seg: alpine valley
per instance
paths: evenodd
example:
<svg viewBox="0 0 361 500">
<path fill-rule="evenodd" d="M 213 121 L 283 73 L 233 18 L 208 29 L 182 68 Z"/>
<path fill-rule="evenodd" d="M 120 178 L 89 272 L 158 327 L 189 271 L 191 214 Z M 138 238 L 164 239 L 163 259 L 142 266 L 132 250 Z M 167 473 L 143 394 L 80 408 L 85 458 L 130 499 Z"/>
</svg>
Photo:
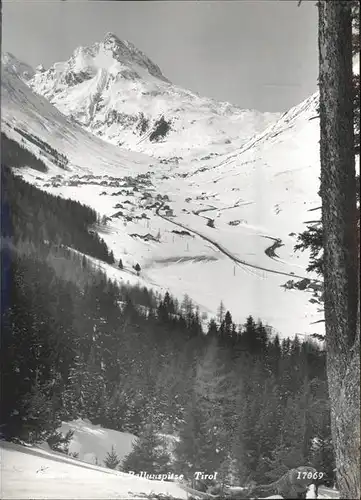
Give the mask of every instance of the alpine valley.
<svg viewBox="0 0 361 500">
<path fill-rule="evenodd" d="M 305 222 L 315 219 L 314 211 L 319 205 L 319 122 L 317 117 L 318 95 L 313 95 L 284 114 L 241 109 L 228 103 L 214 101 L 173 85 L 162 73 L 161 69 L 132 44 L 108 32 L 103 40 L 88 47 L 78 47 L 67 61 L 54 63 L 48 70 L 40 64 L 35 70 L 8 53 L 2 55 L 2 131 L 8 140 L 13 140 L 42 160 L 48 169 L 42 171 L 26 168 L 17 169 L 16 173 L 42 190 L 86 204 L 100 213 L 99 223 L 90 228 L 102 237 L 115 257 L 115 265 L 93 259 L 111 278 L 124 283 L 139 284 L 163 293 L 167 290 L 181 301 L 186 294 L 197 304 L 204 318 L 216 315 L 221 300 L 231 312 L 235 322 L 243 322 L 248 315 L 259 318 L 283 337 L 323 333 L 322 312 L 314 295 L 318 276 L 306 272 L 309 254 L 294 252 L 297 234 L 305 229 Z M 289 280 L 304 280 L 306 293 L 284 286 Z"/>
</svg>

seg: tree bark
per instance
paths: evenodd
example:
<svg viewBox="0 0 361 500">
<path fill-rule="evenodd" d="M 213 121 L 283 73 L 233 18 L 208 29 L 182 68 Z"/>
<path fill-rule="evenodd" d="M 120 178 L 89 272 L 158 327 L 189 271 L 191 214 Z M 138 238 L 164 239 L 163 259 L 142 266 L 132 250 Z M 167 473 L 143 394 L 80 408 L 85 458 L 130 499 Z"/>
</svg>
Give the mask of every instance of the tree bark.
<svg viewBox="0 0 361 500">
<path fill-rule="evenodd" d="M 341 498 L 350 499 L 360 498 L 360 347 L 359 326 L 359 299 L 357 225 L 353 116 L 351 3 L 347 0 L 319 0 L 319 69 L 321 138 L 320 143 L 322 216 L 324 232 L 324 288 L 327 361 L 327 372 L 331 406 L 332 437 L 335 453 L 337 472 L 337 480 Z"/>
</svg>

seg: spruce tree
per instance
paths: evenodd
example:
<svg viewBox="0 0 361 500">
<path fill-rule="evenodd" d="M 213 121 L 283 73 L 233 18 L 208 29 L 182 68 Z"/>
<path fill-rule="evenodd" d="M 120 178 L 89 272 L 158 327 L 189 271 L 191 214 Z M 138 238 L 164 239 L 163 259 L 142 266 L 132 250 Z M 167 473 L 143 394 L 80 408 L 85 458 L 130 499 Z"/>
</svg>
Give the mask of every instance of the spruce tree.
<svg viewBox="0 0 361 500">
<path fill-rule="evenodd" d="M 224 319 L 225 311 L 225 307 L 223 302 L 221 299 L 221 301 L 218 308 L 217 313 L 217 318 L 219 325 L 221 325 Z"/>
<path fill-rule="evenodd" d="M 170 463 L 170 456 L 167 450 L 165 441 L 156 432 L 152 424 L 148 424 L 137 440 L 132 450 L 125 458 L 122 464 L 122 469 L 126 472 L 133 471 L 137 473 L 144 471 L 151 474 L 167 473 Z"/>
<path fill-rule="evenodd" d="M 118 456 L 115 450 L 114 446 L 112 446 L 111 451 L 107 453 L 104 463 L 107 468 L 113 469 L 117 469 L 121 461 Z"/>
<path fill-rule="evenodd" d="M 176 459 L 175 468 L 185 474 L 188 479 L 193 480 L 195 472 L 204 470 L 208 470 L 207 463 L 214 454 L 214 449 L 209 439 L 209 426 L 206 418 L 202 411 L 195 395 L 193 395 L 190 400 L 185 411 L 184 420 L 179 432 L 179 441 L 176 447 L 175 452 Z"/>
<path fill-rule="evenodd" d="M 288 470 L 297 467 L 301 464 L 305 464 L 306 458 L 304 444 L 304 439 L 306 430 L 305 410 L 302 406 L 300 397 L 289 398 L 285 407 L 279 437 L 278 443 L 272 452 L 272 458 L 268 461 L 271 471 L 267 474 L 271 479 L 278 478 Z"/>
<path fill-rule="evenodd" d="M 241 335 L 240 341 L 243 349 L 247 352 L 251 354 L 256 354 L 259 348 L 259 344 L 257 336 L 256 324 L 252 316 L 248 316 L 247 320 Z"/>
<path fill-rule="evenodd" d="M 218 334 L 218 328 L 215 319 L 211 319 L 208 325 L 208 330 L 207 334 L 209 337 L 216 338 Z"/>
<path fill-rule="evenodd" d="M 47 442 L 51 449 L 58 452 L 62 453 L 69 454 L 69 446 L 74 434 L 74 431 L 70 430 L 64 435 L 60 432 L 61 431 L 56 432 L 47 439 Z"/>
<path fill-rule="evenodd" d="M 44 384 L 40 384 L 38 375 L 29 393 L 25 394 L 21 402 L 20 408 L 21 408 L 19 416 L 22 420 L 19 435 L 24 440 L 29 443 L 40 443 L 47 440 L 57 434 L 57 429 L 61 426 L 61 422 L 56 412 L 50 395 L 51 387 L 50 383 Z"/>
</svg>

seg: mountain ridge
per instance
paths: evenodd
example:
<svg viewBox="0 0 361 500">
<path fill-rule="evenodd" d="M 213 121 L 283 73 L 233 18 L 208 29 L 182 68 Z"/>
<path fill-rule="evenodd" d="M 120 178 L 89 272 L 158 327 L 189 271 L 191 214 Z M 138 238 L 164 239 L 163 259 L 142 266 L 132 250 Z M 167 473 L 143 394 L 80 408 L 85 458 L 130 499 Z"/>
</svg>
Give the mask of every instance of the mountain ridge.
<svg viewBox="0 0 361 500">
<path fill-rule="evenodd" d="M 230 149 L 234 143 L 243 142 L 264 129 L 279 118 L 280 113 L 270 113 L 244 109 L 226 102 L 219 102 L 174 85 L 164 76 L 159 67 L 129 41 L 122 41 L 112 33 L 108 33 L 101 42 L 96 42 L 88 47 L 78 47 L 67 61 L 55 63 L 48 69 L 35 72 L 31 80 L 26 82 L 34 92 L 45 97 L 64 114 L 91 132 L 107 141 L 125 148 L 159 157 L 170 155 L 187 157 L 223 148 Z M 163 132 L 159 126 L 160 123 L 166 123 Z"/>
<path fill-rule="evenodd" d="M 7 69 L 9 71 L 14 73 L 26 83 L 29 80 L 35 75 L 35 70 L 28 64 L 20 60 L 11 53 L 9 52 L 2 52 L 2 56 L 1 61 L 2 67 Z"/>
</svg>

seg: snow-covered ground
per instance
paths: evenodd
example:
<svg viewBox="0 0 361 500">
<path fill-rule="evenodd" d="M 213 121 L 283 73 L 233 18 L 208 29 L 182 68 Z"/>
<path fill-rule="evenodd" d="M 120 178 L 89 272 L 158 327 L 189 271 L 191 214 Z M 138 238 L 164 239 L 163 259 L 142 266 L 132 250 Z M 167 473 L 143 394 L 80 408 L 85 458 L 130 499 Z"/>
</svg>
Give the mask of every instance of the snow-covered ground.
<svg viewBox="0 0 361 500">
<path fill-rule="evenodd" d="M 103 428 L 99 425 L 93 425 L 87 420 L 78 419 L 70 422 L 64 422 L 60 430 L 65 435 L 69 430 L 74 432 L 69 448 L 69 453 L 76 453 L 79 459 L 90 464 L 103 465 L 108 452 L 110 452 L 113 446 L 119 459 L 123 460 L 125 456 L 131 452 L 136 436 L 131 434 Z"/>
<path fill-rule="evenodd" d="M 103 428 L 99 425 L 93 425 L 87 420 L 78 419 L 71 422 L 64 422 L 60 430 L 64 435 L 71 429 L 74 433 L 69 448 L 69 453 L 76 453 L 77 457 L 73 458 L 64 454 L 51 451 L 46 443 L 38 446 L 23 446 L 6 442 L 0 442 L 1 460 L 1 498 L 32 499 L 88 498 L 105 499 L 133 499 L 156 494 L 168 495 L 180 499 L 187 498 L 186 492 L 174 482 L 149 480 L 110 469 L 104 467 L 104 460 L 113 447 L 119 459 L 122 460 L 132 449 L 132 445 L 136 437 L 131 434 Z"/>
<path fill-rule="evenodd" d="M 91 499 L 138 499 L 153 495 L 167 495 L 177 499 L 186 499 L 190 496 L 181 486 L 172 482 L 149 480 L 86 463 L 69 457 L 33 447 L 27 447 L 0 441 L 1 473 L 0 493 L 2 499 Z M 320 488 L 318 499 L 335 499 L 339 498 L 337 491 L 327 488 Z M 273 495 L 266 498 L 273 499 L 283 499 L 278 495 Z M 307 498 L 315 498 L 312 494 L 308 494 Z"/>
<path fill-rule="evenodd" d="M 119 148 L 102 140 L 71 121 L 42 96 L 36 94 L 10 69 L 4 69 L 2 79 L 2 126 L 6 133 L 39 156 L 41 150 L 15 131 L 14 127 L 36 135 L 69 158 L 67 169 L 61 169 L 42 156 L 50 171 L 44 174 L 23 168 L 20 173 L 27 180 L 53 194 L 71 198 L 91 206 L 108 218 L 106 224 L 96 228 L 114 253 L 117 263 L 121 258 L 125 269 L 120 270 L 115 266 L 101 265 L 112 278 L 154 288 L 164 293 L 167 289 L 179 299 L 188 294 L 204 313 L 214 317 L 221 299 L 236 323 L 241 323 L 250 314 L 273 327 L 282 337 L 297 334 L 323 333 L 322 313 L 310 293 L 284 289 L 285 282 L 296 277 L 315 277 L 306 273 L 308 253 L 294 253 L 297 234 L 305 228 L 304 222 L 317 218 L 319 175 L 319 128 L 317 116 L 318 95 L 314 95 L 288 112 L 257 135 L 234 142 L 230 145 L 205 148 L 191 147 L 185 158 L 172 158 L 172 145 L 163 159 Z M 138 278 L 133 268 L 138 262 L 142 270 Z M 161 143 L 165 153 L 168 142 Z"/>
<path fill-rule="evenodd" d="M 167 495 L 177 499 L 187 499 L 190 493 L 186 491 L 185 486 L 176 482 L 149 480 L 103 467 L 101 465 L 107 453 L 114 446 L 118 457 L 122 459 L 131 449 L 135 436 L 130 434 L 102 428 L 85 420 L 79 419 L 75 421 L 64 423 L 61 429 L 64 434 L 69 430 L 74 430 L 73 440 L 70 445 L 69 452 L 79 454 L 76 459 L 69 456 L 51 451 L 46 444 L 38 447 L 30 446 L 23 446 L 3 441 L 0 442 L 1 474 L 0 492 L 2 499 L 114 499 L 137 499 L 157 495 Z M 327 488 L 320 488 L 318 499 L 339 499 L 337 491 Z M 282 499 L 278 494 L 266 498 L 273 499 Z M 315 498 L 312 491 L 308 491 L 307 498 Z M 99 465 L 94 465 L 96 456 Z"/>
<path fill-rule="evenodd" d="M 0 445 L 1 455 L 1 498 L 10 499 L 135 499 L 156 494 L 168 495 L 178 499 L 187 499 L 187 494 L 181 487 L 172 482 L 149 480 L 75 460 L 66 456 L 45 451 L 39 448 L 25 447 L 1 441 Z"/>
</svg>

